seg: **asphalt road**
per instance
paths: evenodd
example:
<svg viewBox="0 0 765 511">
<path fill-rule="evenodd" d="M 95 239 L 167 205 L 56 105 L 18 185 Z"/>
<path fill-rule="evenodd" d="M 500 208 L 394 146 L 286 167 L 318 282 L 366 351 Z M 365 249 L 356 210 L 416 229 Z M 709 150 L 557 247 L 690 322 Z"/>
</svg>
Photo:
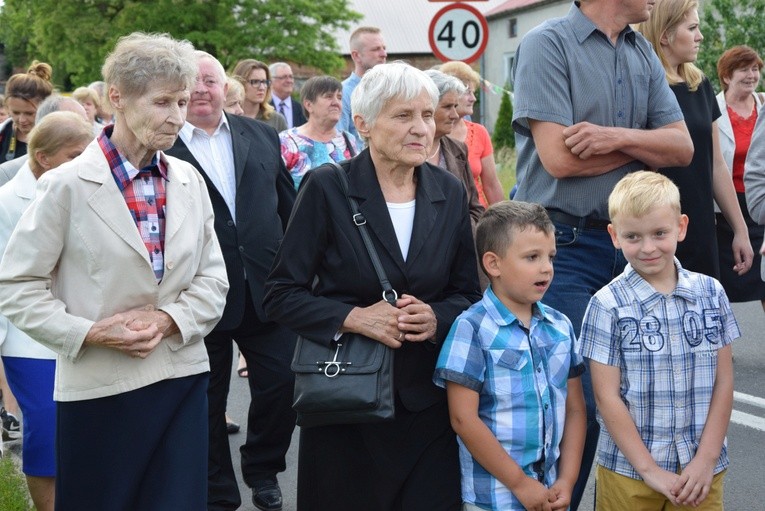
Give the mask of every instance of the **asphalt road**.
<svg viewBox="0 0 765 511">
<path fill-rule="evenodd" d="M 734 359 L 735 387 L 734 410 L 728 433 L 729 451 L 731 463 L 725 482 L 725 508 L 729 511 L 765 511 L 765 500 L 760 492 L 765 484 L 765 470 L 762 465 L 765 454 L 765 366 L 765 315 L 759 303 L 733 304 L 734 311 L 743 335 L 733 344 Z M 296 427 L 287 461 L 287 471 L 278 476 L 284 497 L 284 511 L 296 511 L 296 475 L 298 439 L 299 431 Z M 245 379 L 239 378 L 234 370 L 228 407 L 229 415 L 244 427 L 248 402 L 248 389 Z M 239 447 L 244 441 L 245 435 L 243 431 L 230 437 L 232 455 L 239 479 L 243 503 L 241 511 L 256 511 L 251 501 L 251 493 L 241 480 L 241 473 L 239 469 Z M 594 511 L 593 489 L 594 475 L 590 480 L 580 511 Z"/>
</svg>

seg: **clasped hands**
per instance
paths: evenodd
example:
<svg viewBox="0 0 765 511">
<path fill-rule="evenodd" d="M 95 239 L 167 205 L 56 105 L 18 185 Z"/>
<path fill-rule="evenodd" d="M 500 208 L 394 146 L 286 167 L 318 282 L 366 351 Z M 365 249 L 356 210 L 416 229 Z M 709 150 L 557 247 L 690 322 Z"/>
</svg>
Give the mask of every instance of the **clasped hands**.
<svg viewBox="0 0 765 511">
<path fill-rule="evenodd" d="M 387 302 L 382 300 L 368 307 L 355 307 L 346 318 L 341 328 L 343 332 L 356 332 L 376 340 L 392 348 L 400 348 L 404 342 L 420 342 L 432 339 L 436 332 L 437 320 L 431 307 L 414 296 L 403 294 L 396 302 L 395 307 Z"/>
<path fill-rule="evenodd" d="M 94 323 L 85 338 L 84 344 L 115 349 L 133 357 L 146 358 L 157 346 L 163 337 L 172 333 L 177 328 L 171 317 L 166 313 L 157 309 L 152 305 L 147 305 L 143 308 L 126 311 L 98 321 Z"/>
<path fill-rule="evenodd" d="M 617 146 L 613 131 L 607 128 L 587 122 L 582 122 L 566 127 L 563 131 L 564 142 L 567 148 L 576 156 L 584 160 L 594 156 L 608 154 L 616 150 Z"/>
</svg>

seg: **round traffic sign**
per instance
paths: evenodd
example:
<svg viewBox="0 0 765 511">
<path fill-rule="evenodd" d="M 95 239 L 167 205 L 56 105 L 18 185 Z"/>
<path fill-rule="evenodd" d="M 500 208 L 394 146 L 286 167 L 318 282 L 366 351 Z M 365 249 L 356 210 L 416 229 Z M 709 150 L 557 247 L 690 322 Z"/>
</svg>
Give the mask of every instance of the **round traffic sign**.
<svg viewBox="0 0 765 511">
<path fill-rule="evenodd" d="M 473 6 L 461 3 L 455 3 L 447 6 L 437 12 L 430 24 L 429 31 L 429 42 L 434 54 L 443 62 L 454 60 L 470 63 L 478 59 L 485 49 L 488 41 L 488 25 L 484 16 Z"/>
</svg>

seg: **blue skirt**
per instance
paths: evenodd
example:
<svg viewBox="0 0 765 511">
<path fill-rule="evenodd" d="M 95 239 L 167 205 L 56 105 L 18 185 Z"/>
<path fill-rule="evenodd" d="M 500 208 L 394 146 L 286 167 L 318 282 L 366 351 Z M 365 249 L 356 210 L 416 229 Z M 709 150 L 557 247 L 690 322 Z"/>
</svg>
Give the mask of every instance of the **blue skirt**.
<svg viewBox="0 0 765 511">
<path fill-rule="evenodd" d="M 208 436 L 207 401 L 208 372 L 197 375 L 165 380 L 125 393 L 90 400 L 58 402 L 56 442 L 56 511 L 79 509 L 93 511 L 207 511 L 207 476 Z"/>
<path fill-rule="evenodd" d="M 54 378 L 56 361 L 49 359 L 38 359 L 4 356 L 3 361 L 9 385 L 20 406 L 23 417 L 22 470 L 27 475 L 37 477 L 55 477 L 55 462 L 54 447 L 56 416 L 56 406 L 53 400 Z"/>
</svg>

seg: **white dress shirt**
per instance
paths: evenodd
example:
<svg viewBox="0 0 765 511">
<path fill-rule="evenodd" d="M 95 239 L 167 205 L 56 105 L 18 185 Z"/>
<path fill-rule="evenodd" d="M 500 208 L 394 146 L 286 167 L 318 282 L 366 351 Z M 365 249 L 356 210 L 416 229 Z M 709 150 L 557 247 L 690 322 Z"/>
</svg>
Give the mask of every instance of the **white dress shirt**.
<svg viewBox="0 0 765 511">
<path fill-rule="evenodd" d="M 226 117 L 222 115 L 218 126 L 212 135 L 208 135 L 205 130 L 198 128 L 187 121 L 180 132 L 180 137 L 201 166 L 203 170 L 211 180 L 224 199 L 230 211 L 232 219 L 236 220 L 235 202 L 236 194 L 236 183 L 231 133 Z"/>
</svg>

